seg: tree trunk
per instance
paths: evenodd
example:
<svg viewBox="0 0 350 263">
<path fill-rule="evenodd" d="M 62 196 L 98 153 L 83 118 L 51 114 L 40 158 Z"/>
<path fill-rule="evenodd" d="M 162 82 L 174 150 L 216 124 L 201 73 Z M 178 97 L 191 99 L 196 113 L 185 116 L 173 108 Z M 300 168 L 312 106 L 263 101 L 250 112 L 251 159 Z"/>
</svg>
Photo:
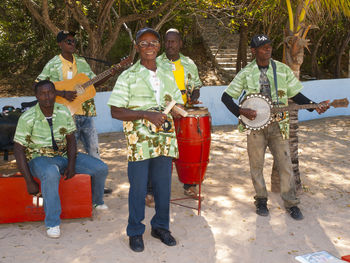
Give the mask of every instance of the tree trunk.
<svg viewBox="0 0 350 263">
<path fill-rule="evenodd" d="M 349 53 L 348 56 L 349 54 L 348 63 L 348 78 L 350 78 L 350 51 L 349 49 Z"/>
<path fill-rule="evenodd" d="M 312 68 L 311 68 L 313 76 L 314 76 L 318 79 L 322 78 L 320 70 L 318 66 L 318 62 L 317 57 L 318 50 L 321 45 L 323 38 L 325 34 L 326 33 L 322 33 L 320 37 L 319 37 L 315 46 L 313 50 L 312 49 L 311 60 L 312 58 L 311 64 Z"/>
<path fill-rule="evenodd" d="M 299 126 L 298 121 L 298 112 L 297 110 L 295 111 L 289 111 L 289 115 L 290 121 L 289 119 L 290 125 L 290 135 L 289 144 L 291 157 L 292 167 L 295 181 L 296 189 L 297 190 L 301 190 L 302 186 L 301 183 L 299 167 L 298 152 L 298 130 Z M 289 105 L 291 105 L 296 104 L 291 100 L 288 101 Z"/>
<path fill-rule="evenodd" d="M 303 62 L 304 54 L 304 48 L 307 42 L 306 40 L 294 35 L 295 36 L 285 36 L 285 56 L 286 60 L 285 63 L 290 67 L 297 78 L 299 79 L 300 71 L 300 67 Z M 289 111 L 290 123 L 290 137 L 289 142 L 291 157 L 293 172 L 297 191 L 302 188 L 301 184 L 299 167 L 298 156 L 298 139 L 297 135 L 298 123 L 298 111 Z M 271 192 L 280 192 L 280 178 L 276 164 L 274 161 L 271 176 Z"/>
<path fill-rule="evenodd" d="M 237 53 L 236 66 L 236 73 L 238 73 L 241 69 L 247 65 L 247 53 L 248 33 L 248 26 L 243 23 L 242 24 L 240 28 L 240 32 L 239 45 Z"/>
<path fill-rule="evenodd" d="M 345 39 L 344 40 L 341 44 L 340 49 L 339 47 L 339 52 L 337 52 L 336 61 L 336 68 L 335 77 L 337 78 L 341 78 L 341 60 L 344 52 L 346 48 L 347 47 L 350 40 L 350 30 L 349 30 Z"/>
</svg>

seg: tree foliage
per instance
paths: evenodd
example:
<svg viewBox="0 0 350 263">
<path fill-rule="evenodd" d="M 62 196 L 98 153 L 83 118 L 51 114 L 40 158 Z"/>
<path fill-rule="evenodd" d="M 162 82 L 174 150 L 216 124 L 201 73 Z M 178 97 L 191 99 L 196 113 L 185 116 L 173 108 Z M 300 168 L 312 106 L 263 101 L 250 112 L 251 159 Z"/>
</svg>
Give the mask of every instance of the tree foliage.
<svg viewBox="0 0 350 263">
<path fill-rule="evenodd" d="M 334 72 L 344 61 L 344 56 L 349 50 L 349 1 L 339 0 L 299 0 L 295 1 L 281 0 L 236 0 L 232 1 L 224 0 L 134 0 L 83 0 L 79 1 L 67 0 L 2 0 L 0 4 L 0 76 L 4 79 L 10 79 L 13 86 L 23 86 L 26 78 L 34 79 L 43 66 L 51 57 L 59 52 L 55 40 L 55 36 L 59 30 L 71 30 L 77 32 L 79 54 L 110 61 L 116 63 L 123 56 L 131 52 L 133 45 L 130 39 L 130 34 L 125 29 L 125 24 L 130 28 L 132 37 L 139 28 L 147 25 L 155 28 L 162 33 L 170 27 L 178 27 L 189 44 L 194 39 L 195 31 L 196 16 L 212 17 L 224 26 L 237 33 L 244 29 L 242 48 L 247 48 L 248 41 L 254 33 L 267 33 L 272 38 L 274 45 L 274 56 L 278 59 L 282 59 L 283 49 L 281 43 L 286 42 L 285 28 L 293 35 L 308 36 L 310 53 L 304 55 L 308 65 L 302 65 L 309 74 L 321 77 L 330 76 L 324 73 L 328 71 L 337 76 L 342 76 L 341 70 Z M 98 63 L 90 62 L 97 74 L 103 69 Z"/>
</svg>

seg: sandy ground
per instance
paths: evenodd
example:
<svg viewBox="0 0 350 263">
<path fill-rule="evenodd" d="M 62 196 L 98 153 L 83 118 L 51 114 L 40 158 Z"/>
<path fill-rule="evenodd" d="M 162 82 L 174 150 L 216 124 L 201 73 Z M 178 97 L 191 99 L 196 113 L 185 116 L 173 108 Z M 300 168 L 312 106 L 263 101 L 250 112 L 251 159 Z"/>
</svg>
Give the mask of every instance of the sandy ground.
<svg viewBox="0 0 350 263">
<path fill-rule="evenodd" d="M 101 134 L 100 139 L 100 147 L 102 151 L 102 159 L 108 163 L 110 170 L 107 185 L 115 191 L 106 197 L 105 201 L 110 208 L 107 212 L 93 212 L 93 218 L 64 220 L 61 225 L 62 237 L 56 240 L 46 238 L 43 222 L 18 223 L 0 225 L 0 263 L 21 262 L 68 262 L 72 263 L 105 262 L 209 262 L 276 263 L 295 262 L 295 256 L 324 249 L 337 257 L 350 254 L 350 116 L 309 121 L 301 123 L 299 135 L 300 147 L 300 168 L 304 188 L 300 195 L 301 207 L 305 217 L 304 221 L 295 221 L 288 216 L 283 208 L 279 194 L 269 193 L 269 201 L 270 217 L 261 217 L 256 215 L 253 203 L 254 190 L 251 183 L 246 148 L 246 137 L 231 126 L 213 127 L 210 162 L 202 187 L 202 192 L 205 198 L 202 204 L 201 216 L 196 216 L 198 211 L 171 204 L 171 231 L 179 243 L 176 247 L 168 247 L 150 235 L 150 220 L 154 212 L 153 208 L 146 208 L 146 231 L 144 235 L 145 251 L 141 253 L 133 253 L 128 246 L 128 239 L 125 232 L 128 213 L 128 182 L 126 174 L 126 159 L 125 140 L 122 133 Z M 174 169 L 173 175 L 172 198 L 183 197 L 183 189 Z M 269 190 L 272 157 L 269 151 L 266 155 L 265 177 Z M 196 200 L 184 200 L 184 204 L 196 206 Z"/>
</svg>

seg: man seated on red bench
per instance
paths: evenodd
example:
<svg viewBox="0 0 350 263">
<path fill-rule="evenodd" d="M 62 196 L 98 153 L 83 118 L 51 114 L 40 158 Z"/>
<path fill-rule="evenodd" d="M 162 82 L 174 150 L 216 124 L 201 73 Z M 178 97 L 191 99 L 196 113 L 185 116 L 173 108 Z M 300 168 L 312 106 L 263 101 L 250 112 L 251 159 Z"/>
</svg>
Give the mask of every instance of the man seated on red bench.
<svg viewBox="0 0 350 263">
<path fill-rule="evenodd" d="M 39 195 L 39 185 L 32 177 L 37 177 L 41 183 L 41 190 L 44 201 L 45 220 L 45 224 L 47 228 L 47 235 L 52 238 L 58 238 L 60 235 L 60 221 L 61 207 L 58 189 L 61 175 L 67 180 L 73 177 L 76 173 L 87 174 L 91 175 L 92 185 L 92 200 L 93 206 L 97 209 L 104 210 L 108 209 L 103 200 L 104 188 L 105 182 L 108 172 L 108 166 L 100 160 L 91 156 L 81 153 L 77 153 L 76 144 L 74 133 L 76 129 L 73 119 L 70 112 L 66 106 L 55 103 L 55 85 L 50 81 L 44 80 L 35 84 L 35 95 L 38 101 L 36 105 L 24 113 L 19 119 L 14 139 L 15 144 L 14 149 L 17 165 L 26 182 L 28 194 Z"/>
</svg>

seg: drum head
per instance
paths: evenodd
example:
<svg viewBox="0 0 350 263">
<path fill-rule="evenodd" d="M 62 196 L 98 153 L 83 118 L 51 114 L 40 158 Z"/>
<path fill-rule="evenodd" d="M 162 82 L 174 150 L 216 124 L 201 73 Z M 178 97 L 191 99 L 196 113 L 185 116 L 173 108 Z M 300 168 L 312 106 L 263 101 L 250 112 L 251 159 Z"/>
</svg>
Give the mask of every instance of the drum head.
<svg viewBox="0 0 350 263">
<path fill-rule="evenodd" d="M 246 127 L 250 129 L 260 129 L 262 128 L 270 122 L 271 116 L 271 104 L 264 97 L 258 96 L 252 96 L 243 101 L 241 105 L 241 108 L 248 108 L 256 111 L 257 112 L 257 116 L 254 120 L 250 120 L 241 114 L 240 118 L 241 120 Z"/>
<path fill-rule="evenodd" d="M 188 116 L 187 117 L 204 116 L 210 115 L 209 114 L 209 112 L 207 108 L 203 107 L 193 107 L 189 108 L 185 108 L 185 110 L 188 112 Z"/>
</svg>

